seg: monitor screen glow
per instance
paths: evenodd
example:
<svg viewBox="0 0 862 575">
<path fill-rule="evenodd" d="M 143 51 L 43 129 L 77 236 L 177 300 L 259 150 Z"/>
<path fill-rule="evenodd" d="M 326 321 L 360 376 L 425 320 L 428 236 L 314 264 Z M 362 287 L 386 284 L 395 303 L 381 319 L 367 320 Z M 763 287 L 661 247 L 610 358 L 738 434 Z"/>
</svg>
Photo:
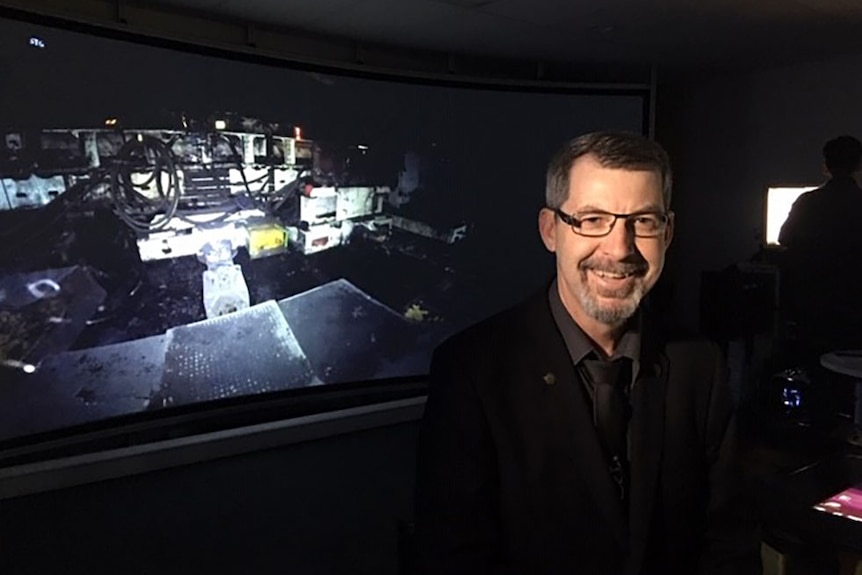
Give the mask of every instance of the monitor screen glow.
<svg viewBox="0 0 862 575">
<path fill-rule="evenodd" d="M 779 244 L 778 239 L 782 226 L 786 220 L 795 201 L 804 193 L 816 189 L 816 186 L 804 186 L 800 187 L 769 187 L 767 195 L 766 238 L 767 245 L 775 246 Z"/>
<path fill-rule="evenodd" d="M 862 522 L 862 484 L 857 484 L 838 493 L 821 502 L 814 506 L 814 509 L 835 516 L 858 522 Z"/>
</svg>

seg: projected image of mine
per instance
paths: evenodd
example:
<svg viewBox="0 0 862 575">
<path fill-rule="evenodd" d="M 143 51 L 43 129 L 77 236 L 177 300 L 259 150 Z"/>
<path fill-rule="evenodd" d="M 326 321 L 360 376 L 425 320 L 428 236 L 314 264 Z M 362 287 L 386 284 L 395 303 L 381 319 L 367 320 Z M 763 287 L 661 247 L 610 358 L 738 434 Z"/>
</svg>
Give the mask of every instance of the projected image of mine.
<svg viewBox="0 0 862 575">
<path fill-rule="evenodd" d="M 371 144 L 324 143 L 305 138 L 301 127 L 230 115 L 194 120 L 178 115 L 181 125 L 147 130 L 120 126 L 111 117 L 100 128 L 0 131 L 0 281 L 0 355 L 4 376 L 15 381 L 3 387 L 2 434 L 19 434 L 117 414 L 284 389 L 422 374 L 427 370 L 430 349 L 462 324 L 453 317 L 466 317 L 453 296 L 457 247 L 470 234 L 467 221 L 443 227 L 411 217 L 409 205 L 433 194 L 433 159 L 411 151 L 379 151 Z"/>
<path fill-rule="evenodd" d="M 196 49 L 0 18 L 0 52 L 3 88 L 0 92 L 0 449 L 153 419 L 153 413 L 222 413 L 245 397 L 320 401 L 333 395 L 357 397 L 374 388 L 398 393 L 427 374 L 433 349 L 449 335 L 547 288 L 555 264 L 537 235 L 536 215 L 543 204 L 547 161 L 562 143 L 576 135 L 600 129 L 643 130 L 646 91 L 536 91 L 437 81 L 323 68 Z"/>
</svg>

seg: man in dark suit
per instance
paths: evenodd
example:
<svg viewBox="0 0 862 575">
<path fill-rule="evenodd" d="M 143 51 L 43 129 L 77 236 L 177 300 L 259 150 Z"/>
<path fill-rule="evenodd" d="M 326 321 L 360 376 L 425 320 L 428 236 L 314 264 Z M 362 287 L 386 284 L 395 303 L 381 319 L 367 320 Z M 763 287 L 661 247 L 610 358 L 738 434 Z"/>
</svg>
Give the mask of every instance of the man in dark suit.
<svg viewBox="0 0 862 575">
<path fill-rule="evenodd" d="M 840 136 L 826 142 L 823 148 L 824 169 L 829 178 L 824 185 L 800 196 L 794 204 L 779 234 L 779 243 L 786 249 L 782 263 L 785 303 L 799 326 L 800 337 L 806 341 L 814 355 L 838 348 L 850 348 L 862 345 L 862 302 L 857 291 L 862 275 L 857 263 L 862 255 L 862 234 L 858 222 L 862 209 L 862 190 L 854 179 L 862 163 L 862 142 L 851 136 Z"/>
<path fill-rule="evenodd" d="M 720 349 L 703 340 L 670 338 L 639 304 L 659 277 L 673 232 L 673 214 L 669 211 L 671 172 L 667 155 L 658 145 L 636 134 L 594 133 L 572 140 L 554 157 L 547 172 L 546 207 L 538 214 L 542 242 L 556 257 L 556 279 L 537 296 L 450 339 L 434 353 L 429 396 L 420 432 L 416 498 L 416 540 L 420 572 L 427 574 L 574 574 L 759 573 L 759 540 L 741 496 L 736 467 L 733 410 Z"/>
</svg>

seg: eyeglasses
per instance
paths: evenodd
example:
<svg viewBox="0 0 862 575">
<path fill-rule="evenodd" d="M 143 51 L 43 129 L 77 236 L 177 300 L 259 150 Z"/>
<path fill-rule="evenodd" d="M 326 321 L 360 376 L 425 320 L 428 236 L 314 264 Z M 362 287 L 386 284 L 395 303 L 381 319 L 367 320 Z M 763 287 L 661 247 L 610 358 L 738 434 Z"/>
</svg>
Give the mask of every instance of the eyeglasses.
<svg viewBox="0 0 862 575">
<path fill-rule="evenodd" d="M 633 232 L 635 237 L 646 238 L 652 238 L 661 236 L 668 222 L 672 216 L 670 212 L 640 212 L 628 214 L 618 214 L 603 212 L 587 212 L 575 215 L 569 215 L 557 208 L 550 208 L 562 221 L 570 226 L 574 232 L 580 235 L 590 237 L 601 237 L 610 234 L 617 220 L 624 219 L 627 225 Z"/>
</svg>

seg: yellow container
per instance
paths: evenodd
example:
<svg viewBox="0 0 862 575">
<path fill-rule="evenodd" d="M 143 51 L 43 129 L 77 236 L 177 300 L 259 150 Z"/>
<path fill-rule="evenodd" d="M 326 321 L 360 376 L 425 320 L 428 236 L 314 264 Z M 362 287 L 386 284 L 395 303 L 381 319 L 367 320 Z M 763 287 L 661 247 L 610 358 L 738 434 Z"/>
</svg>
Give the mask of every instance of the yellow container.
<svg viewBox="0 0 862 575">
<path fill-rule="evenodd" d="M 275 222 L 265 222 L 267 223 L 252 224 L 248 226 L 249 242 L 248 246 L 249 254 L 252 259 L 274 255 L 285 251 L 288 240 L 287 231 L 279 224 Z"/>
</svg>

